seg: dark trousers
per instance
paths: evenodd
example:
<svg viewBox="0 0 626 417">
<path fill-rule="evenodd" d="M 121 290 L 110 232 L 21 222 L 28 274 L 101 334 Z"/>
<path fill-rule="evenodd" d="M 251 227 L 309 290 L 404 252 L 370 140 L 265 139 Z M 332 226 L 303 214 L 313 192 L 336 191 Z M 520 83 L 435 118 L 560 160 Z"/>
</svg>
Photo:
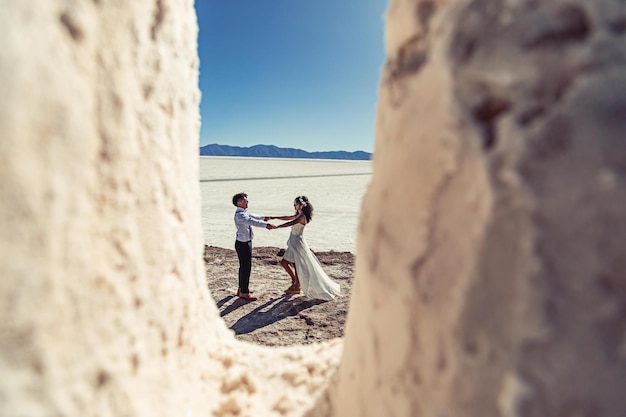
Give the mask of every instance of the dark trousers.
<svg viewBox="0 0 626 417">
<path fill-rule="evenodd" d="M 239 288 L 242 293 L 249 293 L 249 283 L 252 265 L 252 241 L 244 242 L 236 240 L 235 244 L 235 248 L 238 256 L 240 266 L 239 269 Z"/>
</svg>

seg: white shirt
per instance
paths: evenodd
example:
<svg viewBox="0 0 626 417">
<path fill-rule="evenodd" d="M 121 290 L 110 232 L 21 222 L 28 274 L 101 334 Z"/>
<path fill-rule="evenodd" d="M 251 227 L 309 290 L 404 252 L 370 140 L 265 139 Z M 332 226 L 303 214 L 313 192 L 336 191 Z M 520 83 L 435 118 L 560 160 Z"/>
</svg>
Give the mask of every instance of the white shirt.
<svg viewBox="0 0 626 417">
<path fill-rule="evenodd" d="M 265 228 L 267 224 L 264 220 L 264 216 L 248 213 L 245 209 L 238 207 L 234 215 L 234 221 L 237 229 L 236 236 L 236 240 L 243 242 L 252 241 L 254 234 L 251 226 L 261 227 Z"/>
</svg>

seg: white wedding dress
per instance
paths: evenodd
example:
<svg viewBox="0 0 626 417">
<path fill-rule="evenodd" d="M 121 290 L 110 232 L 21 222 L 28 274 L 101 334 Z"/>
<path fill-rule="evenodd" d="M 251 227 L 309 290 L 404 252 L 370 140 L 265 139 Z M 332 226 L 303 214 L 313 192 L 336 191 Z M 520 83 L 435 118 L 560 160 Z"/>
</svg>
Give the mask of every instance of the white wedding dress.
<svg viewBox="0 0 626 417">
<path fill-rule="evenodd" d="M 287 248 L 283 256 L 284 259 L 295 265 L 302 292 L 307 297 L 312 299 L 331 300 L 340 294 L 340 285 L 332 280 L 323 270 L 319 261 L 310 249 L 303 236 L 305 225 L 298 223 L 292 226 L 290 236 L 287 242 Z"/>
</svg>

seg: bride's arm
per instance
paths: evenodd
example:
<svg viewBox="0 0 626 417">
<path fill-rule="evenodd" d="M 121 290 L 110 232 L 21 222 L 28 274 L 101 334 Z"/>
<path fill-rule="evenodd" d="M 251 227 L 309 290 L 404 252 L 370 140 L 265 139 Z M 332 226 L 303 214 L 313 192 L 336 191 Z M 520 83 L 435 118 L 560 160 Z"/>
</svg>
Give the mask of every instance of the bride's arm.
<svg viewBox="0 0 626 417">
<path fill-rule="evenodd" d="M 284 216 L 287 217 L 293 218 L 293 220 L 287 222 L 276 226 L 278 228 L 285 227 L 289 227 L 294 225 L 298 223 L 305 224 L 306 224 L 304 218 L 305 218 L 303 214 L 298 214 L 300 215 L 292 216 Z"/>
<path fill-rule="evenodd" d="M 296 215 L 293 215 L 289 216 L 267 216 L 267 219 L 270 220 L 276 219 L 281 220 L 292 220 L 296 218 L 298 216 Z"/>
</svg>

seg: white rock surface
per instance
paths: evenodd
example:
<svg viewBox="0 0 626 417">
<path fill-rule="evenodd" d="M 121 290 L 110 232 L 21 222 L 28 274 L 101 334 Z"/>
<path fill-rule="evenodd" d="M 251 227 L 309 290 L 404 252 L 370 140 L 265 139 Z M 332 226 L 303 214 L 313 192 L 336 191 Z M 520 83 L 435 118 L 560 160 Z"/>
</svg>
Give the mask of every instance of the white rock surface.
<svg viewBox="0 0 626 417">
<path fill-rule="evenodd" d="M 196 43 L 197 27 L 192 0 L 56 1 L 0 1 L 0 159 L 0 367 L 0 415 L 5 416 L 271 416 L 301 415 L 338 365 L 342 341 L 307 348 L 269 349 L 237 342 L 222 321 L 204 283 L 198 176 L 198 63 Z"/>
<path fill-rule="evenodd" d="M 624 329 L 626 221 L 626 93 L 626 12 L 622 3 L 610 1 L 440 1 L 393 0 L 387 15 L 388 60 L 380 90 L 373 182 L 364 201 L 358 245 L 357 275 L 347 327 L 344 354 L 336 383 L 309 416 L 517 416 L 626 416 L 626 404 L 621 387 L 626 386 L 626 333 Z"/>
</svg>

